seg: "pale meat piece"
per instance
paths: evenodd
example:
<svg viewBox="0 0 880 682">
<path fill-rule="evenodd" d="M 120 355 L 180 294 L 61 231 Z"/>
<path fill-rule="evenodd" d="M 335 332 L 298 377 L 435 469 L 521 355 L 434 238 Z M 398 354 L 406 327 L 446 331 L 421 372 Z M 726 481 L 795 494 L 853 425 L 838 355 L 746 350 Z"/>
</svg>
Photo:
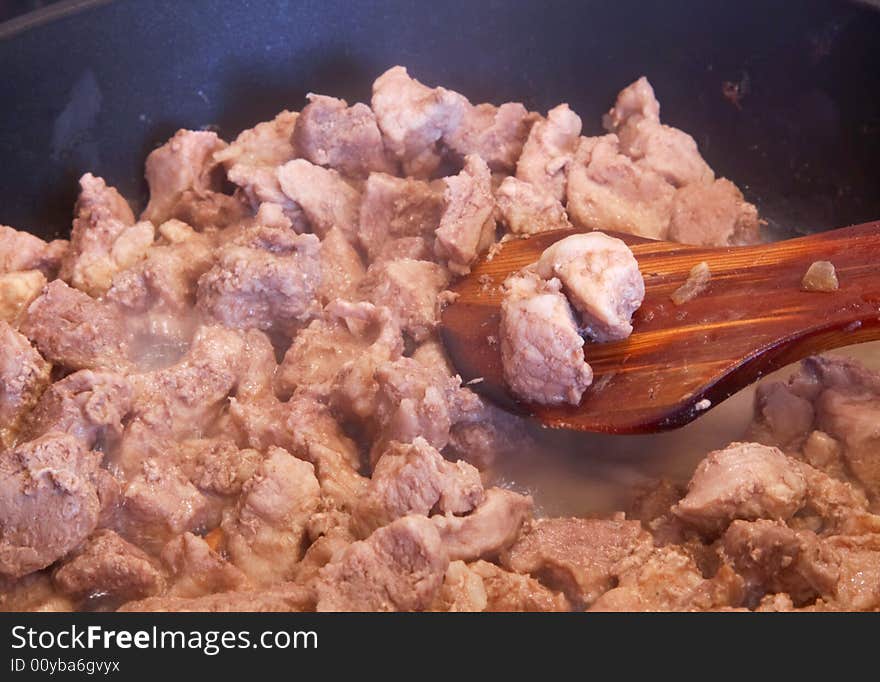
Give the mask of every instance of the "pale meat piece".
<svg viewBox="0 0 880 682">
<path fill-rule="evenodd" d="M 315 165 L 304 159 L 294 159 L 279 167 L 276 171 L 277 178 L 283 194 L 303 211 L 313 232 L 323 239 L 333 227 L 339 228 L 350 242 L 356 243 L 359 217 L 360 192 L 343 178 L 337 171 Z"/>
<path fill-rule="evenodd" d="M 55 240 L 48 243 L 36 236 L 24 231 L 20 231 L 5 225 L 0 224 L 0 274 L 34 270 L 39 270 L 48 278 L 54 277 L 60 266 L 63 257 L 68 247 L 68 242 L 64 240 Z"/>
<path fill-rule="evenodd" d="M 53 574 L 53 582 L 62 593 L 78 600 L 95 596 L 103 602 L 109 601 L 118 604 L 155 595 L 164 589 L 164 580 L 160 571 L 148 555 L 139 548 L 126 541 L 111 529 L 98 530 L 60 564 Z"/>
<path fill-rule="evenodd" d="M 224 438 L 198 438 L 181 441 L 174 458 L 176 462 L 195 486 L 203 493 L 220 496 L 232 500 L 238 497 L 246 481 L 250 479 L 257 470 L 263 458 L 262 454 L 256 450 L 248 448 L 239 449 L 232 440 Z"/>
<path fill-rule="evenodd" d="M 51 578 L 47 571 L 32 573 L 19 579 L 10 579 L 0 575 L 0 613 L 25 612 L 36 612 L 59 613 L 71 612 L 75 610 L 75 604 L 67 597 L 59 593 L 52 583 Z"/>
<path fill-rule="evenodd" d="M 450 280 L 449 273 L 441 266 L 433 262 L 402 258 L 394 260 L 378 262 L 371 265 L 359 287 L 358 297 L 377 306 L 384 306 L 390 310 L 403 331 L 416 342 L 421 342 L 433 333 L 439 321 L 439 294 L 446 289 Z"/>
<path fill-rule="evenodd" d="M 247 577 L 237 568 L 214 551 L 202 537 L 189 533 L 185 533 L 170 540 L 161 551 L 161 559 L 170 574 L 168 589 L 162 593 L 166 597 L 194 598 L 215 593 L 246 589 L 249 585 Z"/>
<path fill-rule="evenodd" d="M 430 610 L 436 612 L 481 612 L 485 610 L 487 605 L 487 597 L 482 578 L 474 572 L 462 561 L 451 561 L 447 569 L 443 583 L 432 604 Z"/>
<path fill-rule="evenodd" d="M 784 382 L 772 381 L 759 384 L 756 391 L 754 405 L 753 420 L 749 428 L 748 437 L 764 444 L 778 447 L 788 452 L 800 449 L 813 427 L 815 412 L 811 400 L 796 393 Z"/>
<path fill-rule="evenodd" d="M 385 148 L 395 155 L 402 164 L 404 175 L 424 178 L 432 175 L 443 162 L 442 151 L 439 146 L 442 137 L 457 129 L 463 120 L 469 104 L 466 98 L 456 92 L 440 87 L 431 89 L 409 76 L 405 67 L 396 66 L 383 73 L 373 84 L 371 105 L 384 139 Z"/>
<path fill-rule="evenodd" d="M 571 610 L 570 604 L 562 593 L 552 591 L 530 576 L 513 573 L 486 561 L 480 560 L 468 565 L 471 572 L 481 577 L 486 597 L 485 612 L 566 612 Z"/>
<path fill-rule="evenodd" d="M 47 283 L 45 275 L 38 270 L 27 270 L 0 274 L 0 321 L 16 325 L 20 317 L 33 300 L 39 296 Z"/>
<path fill-rule="evenodd" d="M 428 516 L 436 509 L 439 513 L 459 515 L 472 511 L 483 499 L 483 487 L 478 470 L 463 461 L 449 462 L 423 438 L 416 438 L 411 444 L 393 443 L 379 457 L 364 495 L 359 500 L 354 514 L 355 522 L 364 537 L 373 530 L 408 514 L 420 514 Z"/>
<path fill-rule="evenodd" d="M 515 275 L 505 282 L 505 291 L 501 309 L 500 336 L 501 354 L 505 380 L 515 395 L 525 401 L 546 404 L 578 404 L 584 392 L 592 382 L 592 370 L 584 359 L 584 341 L 578 333 L 578 328 L 567 300 L 561 292 L 562 284 L 557 278 L 546 282 L 535 275 Z"/>
<path fill-rule="evenodd" d="M 572 604 L 580 608 L 588 607 L 604 593 L 616 585 L 622 575 L 644 563 L 652 550 L 652 538 L 637 521 L 568 518 L 538 519 L 501 557 L 501 563 L 507 568 L 518 573 L 528 573 L 550 588 L 564 592 Z"/>
<path fill-rule="evenodd" d="M 217 263 L 199 278 L 197 300 L 200 309 L 228 327 L 243 329 L 258 329 L 292 335 L 296 328 L 316 313 L 318 308 L 316 297 L 321 280 L 320 241 L 313 235 L 298 235 L 292 231 L 259 226 L 249 229 L 217 251 Z"/>
<path fill-rule="evenodd" d="M 537 121 L 532 127 L 524 146 L 516 168 L 516 179 L 529 183 L 544 195 L 548 195 L 559 202 L 565 203 L 567 194 L 567 179 L 568 167 L 574 155 L 582 129 L 581 119 L 565 104 L 561 104 L 548 112 L 547 118 Z"/>
<path fill-rule="evenodd" d="M 667 238 L 673 241 L 700 246 L 723 246 L 753 244 L 759 241 L 760 223 L 756 207 L 746 201 L 738 188 L 726 178 L 719 178 L 713 182 L 692 184 L 680 188 L 675 192 Z"/>
<path fill-rule="evenodd" d="M 372 172 L 396 173 L 395 165 L 385 150 L 382 136 L 373 113 L 369 107 L 359 102 L 349 107 L 346 101 L 321 95 L 308 94 L 309 103 L 300 113 L 293 131 L 292 142 L 301 157 L 317 165 L 330 167 L 349 177 L 365 177 Z"/>
<path fill-rule="evenodd" d="M 9 447 L 15 440 L 19 426 L 38 401 L 45 388 L 49 384 L 51 367 L 31 345 L 27 338 L 15 330 L 6 322 L 0 320 L 0 448 Z"/>
<path fill-rule="evenodd" d="M 321 276 L 318 291 L 318 296 L 322 304 L 326 305 L 337 299 L 353 300 L 360 284 L 366 274 L 366 270 L 360 255 L 352 244 L 340 229 L 334 227 L 330 229 L 321 242 L 319 255 Z"/>
<path fill-rule="evenodd" d="M 671 509 L 678 518 L 702 532 L 711 535 L 723 531 L 732 520 L 780 519 L 785 520 L 791 517 L 804 505 L 807 488 L 805 478 L 797 461 L 788 457 L 776 448 L 753 443 L 731 443 L 727 448 L 710 453 L 698 466 L 688 485 L 687 495 Z"/>
<path fill-rule="evenodd" d="M 365 182 L 359 213 L 358 237 L 361 245 L 371 261 L 377 260 L 382 252 L 392 248 L 394 243 L 401 240 L 420 238 L 427 241 L 429 247 L 433 247 L 434 233 L 439 226 L 445 205 L 441 183 L 430 183 L 410 178 L 399 178 L 383 173 L 372 173 Z M 390 259 L 386 252 L 385 259 Z"/>
<path fill-rule="evenodd" d="M 430 607 L 442 585 L 449 561 L 437 530 L 426 517 L 411 514 L 377 530 L 365 540 L 353 543 L 336 559 L 322 569 L 317 584 L 317 611 L 422 611 Z"/>
<path fill-rule="evenodd" d="M 483 471 L 490 470 L 496 461 L 503 461 L 505 456 L 536 446 L 534 436 L 528 432 L 527 420 L 499 408 L 479 397 L 476 407 L 463 412 L 450 430 L 449 441 L 444 451 L 444 455 L 452 459 L 462 459 Z"/>
<path fill-rule="evenodd" d="M 97 525 L 100 508 L 96 479 L 101 453 L 88 451 L 78 439 L 66 434 L 50 434 L 24 443 L 0 453 L 0 541 L 0 575 L 16 578 L 48 566 L 75 548 L 91 534 Z"/>
<path fill-rule="evenodd" d="M 638 79 L 619 92 L 614 105 L 603 118 L 603 124 L 606 129 L 611 130 L 617 129 L 630 120 L 647 120 L 659 122 L 660 118 L 660 106 L 653 89 L 645 76 Z"/>
<path fill-rule="evenodd" d="M 493 171 L 509 173 L 514 171 L 525 142 L 536 116 L 529 113 L 521 103 L 508 102 L 498 106 L 486 103 L 466 106 L 460 125 L 443 135 L 443 142 L 462 159 L 471 154 L 479 155 Z"/>
<path fill-rule="evenodd" d="M 256 590 L 245 589 L 218 593 L 192 598 L 168 596 L 153 597 L 125 604 L 117 611 L 126 612 L 208 612 L 212 613 L 241 612 L 299 612 L 312 611 L 314 607 L 314 596 L 310 590 L 300 585 L 291 583 L 279 583 L 267 588 Z"/>
<path fill-rule="evenodd" d="M 495 238 L 494 203 L 491 174 L 485 162 L 479 156 L 471 155 L 466 157 L 464 167 L 458 175 L 444 178 L 445 188 L 445 208 L 436 231 L 435 253 L 438 258 L 444 260 L 451 271 L 457 274 L 467 274 L 478 255 L 492 244 Z"/>
<path fill-rule="evenodd" d="M 572 227 L 564 208 L 558 199 L 528 182 L 510 176 L 505 178 L 494 194 L 496 203 L 502 217 L 502 221 L 513 234 L 522 235 L 529 235 L 557 229 L 568 229 Z"/>
<path fill-rule="evenodd" d="M 557 278 L 561 281 L 565 295 L 580 315 L 584 332 L 598 342 L 618 340 L 628 337 L 632 332 L 632 316 L 641 304 L 645 293 L 644 281 L 635 258 L 627 245 L 619 239 L 600 233 L 574 235 L 558 241 L 545 250 L 533 268 L 545 281 Z"/>
<path fill-rule="evenodd" d="M 654 170 L 636 165 L 630 158 L 620 153 L 618 136 L 611 134 L 600 137 L 582 138 L 568 172 L 568 211 L 573 224 L 584 228 L 622 232 L 655 239 L 665 239 L 668 233 L 675 188 Z"/>
<path fill-rule="evenodd" d="M 384 242 L 382 247 L 373 259 L 373 263 L 406 258 L 414 260 L 434 260 L 433 243 L 433 236 L 429 238 L 419 237 L 401 237 Z"/>
<path fill-rule="evenodd" d="M 75 288 L 79 289 L 94 297 L 102 296 L 110 288 L 114 274 L 131 266 L 144 257 L 155 237 L 153 224 L 147 221 L 135 224 L 134 214 L 128 204 L 115 188 L 107 186 L 103 179 L 87 173 L 80 180 L 80 194 L 75 208 L 76 216 L 73 222 L 70 243 L 62 261 L 59 276 Z"/>
<path fill-rule="evenodd" d="M 130 368 L 128 357 L 129 341 L 122 316 L 112 306 L 95 300 L 86 294 L 70 287 L 61 280 L 54 280 L 48 284 L 42 295 L 31 303 L 20 326 L 21 332 L 30 338 L 46 359 L 69 370 L 88 369 L 104 369 L 123 372 Z"/>
<path fill-rule="evenodd" d="M 880 606 L 880 534 L 874 533 L 857 536 L 837 536 L 829 538 L 825 543 L 840 557 L 840 572 L 834 598 L 829 600 L 833 606 L 841 610 L 854 611 L 877 610 Z"/>
<path fill-rule="evenodd" d="M 531 496 L 523 495 L 502 488 L 494 487 L 487 490 L 480 504 L 467 515 L 458 516 L 448 512 L 443 515 L 433 515 L 431 520 L 437 528 L 450 559 L 470 561 L 481 559 L 493 559 L 510 546 L 519 536 L 524 524 L 531 518 L 534 504 Z"/>
</svg>

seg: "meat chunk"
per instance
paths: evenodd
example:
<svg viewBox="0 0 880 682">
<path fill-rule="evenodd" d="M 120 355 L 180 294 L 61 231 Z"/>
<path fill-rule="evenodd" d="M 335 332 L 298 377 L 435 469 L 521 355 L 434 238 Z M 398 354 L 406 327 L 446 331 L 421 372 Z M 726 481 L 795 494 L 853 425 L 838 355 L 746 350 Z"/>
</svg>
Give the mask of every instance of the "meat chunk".
<svg viewBox="0 0 880 682">
<path fill-rule="evenodd" d="M 49 381 L 51 367 L 31 345 L 27 338 L 13 329 L 8 323 L 0 320 L 0 448 L 11 445 L 22 421 L 37 402 Z"/>
<path fill-rule="evenodd" d="M 521 103 L 508 102 L 499 106 L 486 103 L 466 106 L 460 125 L 449 131 L 443 136 L 443 140 L 448 147 L 462 158 L 474 154 L 481 157 L 493 171 L 510 173 L 514 171 L 535 116 L 530 114 Z"/>
<path fill-rule="evenodd" d="M 573 223 L 584 228 L 617 231 L 655 239 L 665 239 L 668 233 L 675 188 L 653 170 L 636 164 L 619 150 L 619 141 L 616 135 L 611 134 L 602 137 L 582 138 L 568 172 L 568 211 Z"/>
<path fill-rule="evenodd" d="M 377 306 L 384 306 L 390 310 L 403 331 L 418 343 L 432 334 L 439 321 L 439 311 L 438 296 L 449 284 L 448 272 L 441 266 L 432 262 L 402 258 L 396 260 L 379 262 L 371 265 L 359 289 L 359 296 Z"/>
<path fill-rule="evenodd" d="M 239 449 L 232 440 L 221 438 L 198 438 L 181 441 L 176 456 L 177 463 L 192 482 L 204 493 L 235 499 L 241 492 L 245 482 L 249 480 L 257 470 L 263 457 L 258 451 L 249 448 Z"/>
<path fill-rule="evenodd" d="M 750 427 L 749 436 L 762 443 L 779 447 L 784 450 L 798 449 L 812 428 L 815 412 L 811 401 L 799 395 L 783 382 L 764 382 L 757 387 L 755 398 L 753 422 Z"/>
<path fill-rule="evenodd" d="M 756 207 L 746 201 L 738 188 L 724 177 L 711 182 L 700 182 L 681 187 L 676 191 L 673 199 L 668 238 L 673 241 L 701 246 L 724 246 L 756 243 L 759 238 L 760 223 Z"/>
<path fill-rule="evenodd" d="M 45 275 L 37 269 L 17 272 L 0 274 L 0 321 L 16 325 L 19 319 L 30 303 L 40 295 L 47 282 Z"/>
<path fill-rule="evenodd" d="M 245 485 L 238 506 L 227 513 L 222 526 L 228 552 L 232 562 L 254 582 L 265 584 L 292 577 L 292 569 L 302 557 L 306 523 L 319 505 L 320 487 L 312 464 L 295 458 L 282 448 L 272 447 L 254 475 Z"/>
<path fill-rule="evenodd" d="M 284 195 L 301 209 L 306 217 L 311 228 L 320 238 L 324 238 L 333 227 L 340 229 L 349 241 L 356 244 L 360 198 L 360 192 L 347 182 L 337 171 L 312 164 L 304 159 L 295 159 L 279 167 L 276 172 L 278 181 Z"/>
<path fill-rule="evenodd" d="M 480 157 L 472 155 L 465 158 L 465 166 L 458 175 L 444 178 L 445 188 L 444 197 L 446 205 L 436 232 L 435 252 L 437 257 L 445 260 L 449 269 L 457 274 L 467 274 L 476 257 L 494 241 L 494 202 L 489 168 Z"/>
<path fill-rule="evenodd" d="M 292 583 L 281 583 L 265 589 L 255 590 L 240 590 L 217 593 L 194 598 L 160 596 L 128 603 L 122 606 L 118 611 L 141 612 L 209 612 L 213 613 L 232 612 L 298 612 L 309 611 L 314 608 L 314 597 L 308 588 Z"/>
<path fill-rule="evenodd" d="M 437 530 L 426 517 L 411 514 L 377 530 L 365 540 L 353 543 L 336 559 L 322 569 L 317 584 L 317 611 L 420 611 L 429 608 L 442 584 L 449 561 Z"/>
<path fill-rule="evenodd" d="M 385 147 L 401 161 L 405 176 L 427 177 L 434 173 L 442 162 L 442 154 L 438 144 L 442 137 L 457 129 L 463 120 L 469 104 L 462 95 L 441 87 L 431 89 L 409 76 L 405 67 L 395 66 L 384 73 L 374 82 L 371 106 L 384 139 Z"/>
<path fill-rule="evenodd" d="M 15 578 L 46 567 L 72 550 L 90 535 L 97 525 L 100 506 L 96 484 L 97 471 L 102 454 L 88 451 L 79 440 L 70 435 L 53 433 L 21 444 L 0 454 L 0 548 L 0 574 Z"/>
<path fill-rule="evenodd" d="M 294 128 L 292 141 L 301 156 L 316 165 L 330 167 L 349 177 L 365 177 L 372 172 L 395 173 L 395 166 L 385 151 L 382 136 L 373 113 L 367 105 L 357 103 L 350 108 L 344 100 L 320 95 L 308 94 L 309 104 L 302 110 Z"/>
<path fill-rule="evenodd" d="M 559 279 L 569 300 L 580 315 L 585 332 L 599 342 L 625 339 L 632 331 L 631 317 L 641 304 L 645 293 L 644 282 L 635 257 L 623 241 L 601 233 L 574 235 L 561 240 L 546 249 L 534 267 L 535 271 L 546 280 Z"/>
<path fill-rule="evenodd" d="M 164 585 L 164 579 L 152 560 L 139 548 L 126 541 L 113 531 L 105 529 L 96 532 L 53 572 L 53 582 L 61 592 L 75 599 L 82 599 L 92 596 L 98 597 L 104 602 L 121 603 L 154 595 L 161 591 Z"/>
<path fill-rule="evenodd" d="M 59 613 L 75 611 L 75 604 L 67 597 L 58 592 L 52 582 L 48 571 L 32 573 L 19 579 L 11 579 L 0 576 L 0 612 L 5 613 L 20 612 L 54 612 Z"/>
<path fill-rule="evenodd" d="M 161 555 L 163 563 L 171 573 L 170 584 L 163 596 L 170 597 L 194 598 L 219 592 L 225 592 L 246 589 L 249 584 L 245 574 L 217 554 L 204 539 L 191 533 L 185 533 L 170 540 L 162 550 Z"/>
<path fill-rule="evenodd" d="M 550 588 L 562 591 L 575 607 L 587 607 L 616 584 L 620 576 L 643 563 L 651 552 L 652 538 L 637 521 L 568 518 L 538 519 L 501 557 L 502 565 L 518 573 L 528 573 Z"/>
<path fill-rule="evenodd" d="M 832 604 L 837 608 L 850 611 L 865 610 L 876 610 L 880 605 L 880 534 L 873 533 L 856 536 L 836 536 L 828 539 L 826 543 L 840 557 L 840 574 Z"/>
<path fill-rule="evenodd" d="M 359 212 L 359 227 L 358 234 L 361 245 L 371 261 L 375 261 L 383 250 L 397 240 L 409 238 L 423 238 L 433 244 L 434 233 L 439 226 L 444 207 L 443 190 L 436 184 L 409 178 L 399 178 L 383 173 L 371 173 L 365 184 Z"/>
<path fill-rule="evenodd" d="M 619 92 L 614 105 L 603 118 L 603 126 L 609 130 L 615 130 L 630 120 L 646 120 L 660 122 L 660 106 L 655 96 L 654 90 L 644 75 Z"/>
<path fill-rule="evenodd" d="M 336 299 L 354 300 L 357 290 L 366 273 L 361 257 L 355 248 L 340 229 L 334 227 L 329 231 L 321 242 L 319 255 L 321 275 L 318 295 L 322 304 L 326 305 Z"/>
<path fill-rule="evenodd" d="M 788 519 L 803 506 L 806 493 L 806 481 L 797 462 L 787 457 L 778 449 L 753 443 L 733 443 L 726 448 L 710 453 L 699 465 L 688 485 L 688 493 L 672 510 L 677 517 L 705 533 L 712 534 L 722 530 L 734 519 L 754 520 L 759 519 Z"/>
<path fill-rule="evenodd" d="M 408 514 L 430 515 L 435 508 L 442 513 L 463 514 L 473 510 L 483 499 L 483 488 L 479 473 L 474 467 L 462 461 L 455 463 L 445 460 L 438 451 L 422 438 L 417 438 L 410 444 L 392 443 L 379 458 L 365 493 L 359 500 L 355 513 L 355 518 L 364 535 L 375 529 Z"/>
<path fill-rule="evenodd" d="M 129 368 L 128 353 L 129 342 L 123 320 L 117 311 L 111 306 L 93 299 L 86 294 L 70 287 L 60 280 L 55 280 L 48 285 L 41 296 L 29 306 L 19 329 L 32 340 L 45 358 L 70 370 L 87 369 L 104 369 L 123 372 Z"/>
<path fill-rule="evenodd" d="M 486 598 L 485 611 L 494 612 L 564 612 L 570 610 L 570 605 L 563 594 L 550 590 L 530 576 L 513 573 L 486 561 L 480 560 L 469 565 L 469 570 L 481 578 Z"/>
<path fill-rule="evenodd" d="M 528 235 L 551 230 L 571 228 L 571 224 L 561 203 L 552 195 L 525 181 L 510 176 L 505 178 L 494 194 L 503 221 L 513 234 Z"/>
<path fill-rule="evenodd" d="M 582 129 L 581 119 L 565 104 L 561 104 L 549 111 L 546 119 L 538 120 L 531 129 L 517 164 L 516 173 L 517 179 L 531 184 L 543 195 L 547 195 L 560 202 L 565 202 L 566 198 L 567 177 L 568 167 L 574 155 Z"/>
<path fill-rule="evenodd" d="M 515 395 L 523 400 L 545 404 L 578 404 L 584 391 L 592 382 L 592 370 L 584 360 L 584 341 L 578 333 L 577 326 L 567 300 L 561 292 L 562 283 L 557 279 L 546 281 L 532 274 L 511 276 L 504 284 L 505 292 L 502 303 L 500 328 L 502 361 L 505 380 Z"/>
<path fill-rule="evenodd" d="M 252 328 L 291 334 L 296 327 L 315 313 L 318 305 L 316 299 L 321 280 L 320 241 L 313 235 L 298 235 L 291 231 L 265 227 L 257 227 L 243 233 L 240 237 L 220 248 L 217 255 L 217 264 L 199 279 L 198 292 L 198 306 L 228 327 L 247 329 Z"/>
<path fill-rule="evenodd" d="M 67 240 L 55 240 L 48 243 L 32 234 L 0 224 L 0 274 L 34 270 L 38 270 L 48 278 L 54 277 L 60 267 L 61 261 L 68 246 Z"/>
<path fill-rule="evenodd" d="M 482 578 L 474 572 L 462 561 L 452 561 L 448 566 L 443 583 L 431 607 L 430 611 L 443 612 L 483 612 L 487 605 L 487 597 Z"/>
</svg>

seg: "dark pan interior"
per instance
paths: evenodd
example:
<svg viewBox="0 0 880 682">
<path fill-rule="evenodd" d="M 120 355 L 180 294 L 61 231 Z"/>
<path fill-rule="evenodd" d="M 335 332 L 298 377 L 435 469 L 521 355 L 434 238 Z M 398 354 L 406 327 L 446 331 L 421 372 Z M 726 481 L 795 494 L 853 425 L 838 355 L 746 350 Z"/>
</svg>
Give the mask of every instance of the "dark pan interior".
<svg viewBox="0 0 880 682">
<path fill-rule="evenodd" d="M 520 100 L 539 111 L 566 100 L 583 116 L 586 134 L 599 134 L 601 116 L 619 89 L 641 74 L 648 75 L 660 98 L 664 120 L 691 133 L 715 171 L 738 182 L 773 227 L 784 232 L 822 229 L 880 218 L 880 12 L 866 4 L 823 1 L 742 0 L 726 2 L 663 0 L 501 2 L 497 0 L 428 2 L 324 0 L 293 2 L 121 0 L 56 8 L 54 19 L 0 25 L 0 222 L 49 236 L 68 230 L 78 175 L 88 170 L 104 176 L 134 202 L 144 202 L 142 167 L 145 154 L 180 127 L 213 127 L 226 138 L 284 108 L 300 109 L 309 90 L 368 102 L 371 80 L 390 65 L 404 63 L 418 79 L 458 89 L 474 101 Z M 725 81 L 745 92 L 738 105 L 723 95 Z"/>
</svg>

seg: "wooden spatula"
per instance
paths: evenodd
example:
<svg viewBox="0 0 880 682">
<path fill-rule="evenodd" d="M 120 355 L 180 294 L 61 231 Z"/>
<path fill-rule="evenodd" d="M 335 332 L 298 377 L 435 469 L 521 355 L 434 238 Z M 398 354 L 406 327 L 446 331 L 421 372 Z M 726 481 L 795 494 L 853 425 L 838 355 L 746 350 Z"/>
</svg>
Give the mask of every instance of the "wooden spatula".
<svg viewBox="0 0 880 682">
<path fill-rule="evenodd" d="M 440 331 L 452 361 L 467 385 L 506 409 L 532 416 L 548 426 L 613 433 L 641 433 L 671 429 L 684 425 L 766 373 L 811 354 L 846 345 L 880 339 L 880 225 L 879 221 L 779 242 L 748 247 L 702 248 L 612 233 L 630 245 L 645 280 L 646 297 L 633 319 L 634 333 L 626 340 L 604 344 L 586 343 L 585 358 L 594 370 L 594 384 L 586 391 L 579 406 L 552 407 L 520 403 L 510 396 L 503 379 L 498 339 L 501 285 L 508 275 L 537 260 L 547 246 L 580 230 L 554 231 L 504 243 L 492 259 L 479 262 L 470 274 L 451 289 L 459 297 L 442 312 Z M 836 269 L 840 288 L 832 293 L 803 291 L 801 282 L 809 266 L 817 260 L 831 261 Z M 705 260 L 712 277 L 706 291 L 679 306 L 670 297 L 686 281 L 692 267 Z"/>
</svg>

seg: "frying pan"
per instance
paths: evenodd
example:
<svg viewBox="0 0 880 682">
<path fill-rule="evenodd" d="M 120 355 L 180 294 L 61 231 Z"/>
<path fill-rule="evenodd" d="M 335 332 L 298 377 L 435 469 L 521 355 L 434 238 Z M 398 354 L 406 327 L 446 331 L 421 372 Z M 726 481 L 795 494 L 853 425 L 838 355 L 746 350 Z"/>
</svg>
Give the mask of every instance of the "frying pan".
<svg viewBox="0 0 880 682">
<path fill-rule="evenodd" d="M 180 127 L 216 129 L 225 139 L 286 107 L 299 110 L 310 90 L 368 102 L 370 82 L 391 64 L 405 64 L 420 81 L 454 88 L 475 101 L 521 101 L 540 111 L 567 100 L 585 121 L 585 134 L 599 134 L 601 117 L 619 89 L 640 75 L 647 75 L 658 93 L 664 120 L 693 134 L 710 165 L 742 187 L 774 231 L 784 234 L 815 231 L 880 217 L 880 12 L 875 4 L 820 0 L 743 0 L 709 3 L 698 0 L 508 0 L 451 0 L 431 2 L 323 0 L 279 1 L 80 0 L 63 2 L 0 26 L 0 222 L 47 237 L 67 233 L 79 177 L 86 170 L 102 175 L 134 203 L 143 205 L 146 190 L 142 174 L 144 156 Z"/>
</svg>

